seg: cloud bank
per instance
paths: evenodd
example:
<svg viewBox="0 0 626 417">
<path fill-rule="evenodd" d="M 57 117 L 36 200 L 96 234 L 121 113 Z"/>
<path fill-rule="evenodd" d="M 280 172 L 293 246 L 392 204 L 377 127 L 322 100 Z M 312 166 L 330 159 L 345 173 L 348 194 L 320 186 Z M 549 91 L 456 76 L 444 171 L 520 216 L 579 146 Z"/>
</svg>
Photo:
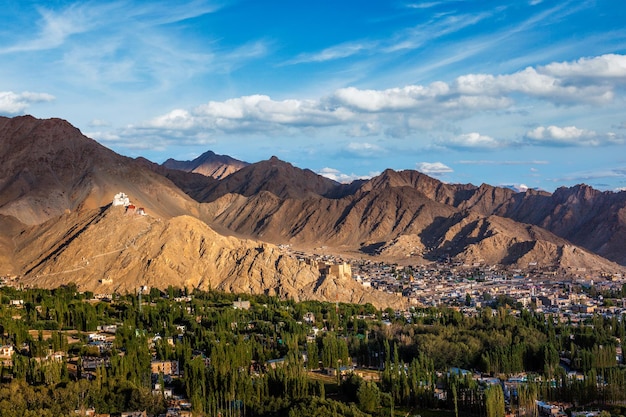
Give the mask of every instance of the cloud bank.
<svg viewBox="0 0 626 417">
<path fill-rule="evenodd" d="M 294 99 L 276 100 L 267 95 L 257 94 L 220 101 L 211 101 L 190 109 L 176 109 L 132 128 L 148 130 L 166 136 L 193 136 L 201 132 L 207 135 L 226 135 L 251 133 L 307 135 L 324 129 L 340 127 L 351 136 L 383 135 L 400 138 L 431 129 L 436 125 L 464 120 L 481 115 L 496 115 L 500 112 L 515 111 L 520 102 L 536 102 L 558 107 L 613 105 L 624 98 L 623 94 L 626 83 L 626 55 L 609 54 L 600 56 L 527 68 L 511 74 L 467 74 L 458 77 L 451 82 L 437 81 L 427 85 L 411 85 L 380 90 L 351 87 L 340 88 L 328 95 L 315 99 Z M 575 126 L 540 126 L 520 135 L 523 139 L 496 138 L 484 133 L 474 132 L 445 136 L 436 141 L 437 145 L 452 148 L 491 149 L 522 144 L 541 144 L 551 146 L 596 146 L 608 143 L 621 143 L 622 139 L 610 133 L 601 133 Z"/>
</svg>

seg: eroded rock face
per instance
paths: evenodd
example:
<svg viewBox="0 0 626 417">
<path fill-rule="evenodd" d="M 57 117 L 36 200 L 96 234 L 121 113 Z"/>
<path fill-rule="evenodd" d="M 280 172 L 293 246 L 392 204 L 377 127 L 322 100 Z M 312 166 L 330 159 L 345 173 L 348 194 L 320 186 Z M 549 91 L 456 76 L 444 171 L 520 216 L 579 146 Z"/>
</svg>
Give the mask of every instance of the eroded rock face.
<svg viewBox="0 0 626 417">
<path fill-rule="evenodd" d="M 468 184 L 446 184 L 418 172 L 409 170 L 399 172 L 387 170 L 377 177 L 347 185 L 313 181 L 313 174 L 274 159 L 250 165 L 222 183 L 187 187 L 185 178 L 176 182 L 197 200 L 210 203 L 211 211 L 216 212 L 215 223 L 244 234 L 281 241 L 316 244 L 326 243 L 353 246 L 357 243 L 386 245 L 401 236 L 416 233 L 423 237 L 423 243 L 434 238 L 430 231 L 447 222 L 453 213 L 469 212 L 485 217 L 494 215 L 541 227 L 564 239 L 616 262 L 626 265 L 626 252 L 622 243 L 626 237 L 626 192 L 616 193 L 597 191 L 586 185 L 558 189 L 554 194 L 530 189 L 524 192 L 483 184 L 479 186 Z M 248 198 L 235 198 L 232 194 Z"/>
<path fill-rule="evenodd" d="M 219 235 L 203 222 L 191 216 L 180 216 L 165 220 L 139 215 L 121 206 L 64 215 L 59 219 L 27 230 L 19 238 L 19 261 L 23 266 L 24 284 L 45 287 L 54 287 L 74 281 L 80 289 L 98 293 L 134 291 L 142 285 L 161 288 L 172 286 L 204 289 L 217 289 L 229 292 L 260 294 L 264 293 L 297 300 L 314 299 L 327 301 L 370 302 L 379 307 L 404 305 L 403 299 L 366 289 L 354 281 L 343 279 L 339 286 L 337 277 L 321 277 L 317 269 L 286 254 L 274 245 Z"/>
</svg>

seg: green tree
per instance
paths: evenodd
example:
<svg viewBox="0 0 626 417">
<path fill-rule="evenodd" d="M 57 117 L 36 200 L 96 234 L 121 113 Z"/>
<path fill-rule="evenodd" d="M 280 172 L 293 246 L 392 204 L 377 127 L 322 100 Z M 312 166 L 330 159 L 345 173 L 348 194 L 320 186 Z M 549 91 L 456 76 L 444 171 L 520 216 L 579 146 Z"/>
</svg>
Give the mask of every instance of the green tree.
<svg viewBox="0 0 626 417">
<path fill-rule="evenodd" d="M 375 412 L 380 404 L 381 400 L 380 390 L 376 384 L 369 381 L 361 383 L 357 391 L 357 395 L 358 403 L 360 409 L 367 413 L 371 413 Z"/>
<path fill-rule="evenodd" d="M 496 384 L 497 385 L 491 385 L 486 389 L 484 393 L 485 409 L 486 417 L 505 417 L 505 408 L 504 397 L 502 389 L 500 385 Z"/>
</svg>

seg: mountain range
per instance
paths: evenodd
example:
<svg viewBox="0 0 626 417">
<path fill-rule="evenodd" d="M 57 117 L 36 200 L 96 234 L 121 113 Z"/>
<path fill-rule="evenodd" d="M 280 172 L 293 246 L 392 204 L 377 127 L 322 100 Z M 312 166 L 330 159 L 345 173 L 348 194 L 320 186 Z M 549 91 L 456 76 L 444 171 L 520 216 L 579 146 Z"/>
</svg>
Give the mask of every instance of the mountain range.
<svg viewBox="0 0 626 417">
<path fill-rule="evenodd" d="M 63 119 L 0 118 L 0 269 L 0 274 L 19 275 L 25 284 L 50 287 L 73 281 L 92 292 L 131 291 L 142 285 L 164 287 L 171 285 L 273 294 L 291 298 L 370 302 L 380 306 L 402 304 L 398 297 L 374 292 L 349 279 L 320 275 L 319 269 L 285 252 L 283 244 L 308 253 L 321 246 L 347 257 L 379 259 L 391 262 L 425 263 L 446 258 L 466 263 L 501 264 L 521 268 L 537 264 L 566 272 L 584 269 L 609 272 L 623 271 L 626 264 L 626 192 L 601 192 L 583 184 L 550 192 L 531 190 L 521 192 L 491 185 L 447 184 L 416 171 L 386 171 L 371 179 L 342 184 L 275 158 L 251 164 L 208 152 L 193 161 L 168 160 L 162 166 L 142 158 L 134 159 L 121 156 L 85 136 Z M 121 191 L 130 197 L 133 209 L 112 205 L 113 196 Z"/>
</svg>

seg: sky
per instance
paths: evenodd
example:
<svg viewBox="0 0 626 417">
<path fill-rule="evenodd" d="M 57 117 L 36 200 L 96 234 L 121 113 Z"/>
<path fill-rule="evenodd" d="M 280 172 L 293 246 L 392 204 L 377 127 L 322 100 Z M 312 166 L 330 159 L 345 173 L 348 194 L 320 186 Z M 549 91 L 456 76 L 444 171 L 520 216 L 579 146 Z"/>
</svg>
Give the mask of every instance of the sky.
<svg viewBox="0 0 626 417">
<path fill-rule="evenodd" d="M 307 2 L 290 0 L 214 1 L 33 1 L 5 1 L 0 10 L 0 116 L 30 114 L 39 118 L 63 118 L 108 148 L 131 157 L 142 156 L 160 164 L 167 159 L 190 160 L 209 150 L 251 163 L 275 157 L 342 182 L 375 176 L 387 169 L 415 169 L 449 183 L 472 183 L 548 190 L 584 183 L 604 191 L 626 190 L 626 4 L 621 0 L 469 0 L 449 1 L 353 0 Z"/>
</svg>

